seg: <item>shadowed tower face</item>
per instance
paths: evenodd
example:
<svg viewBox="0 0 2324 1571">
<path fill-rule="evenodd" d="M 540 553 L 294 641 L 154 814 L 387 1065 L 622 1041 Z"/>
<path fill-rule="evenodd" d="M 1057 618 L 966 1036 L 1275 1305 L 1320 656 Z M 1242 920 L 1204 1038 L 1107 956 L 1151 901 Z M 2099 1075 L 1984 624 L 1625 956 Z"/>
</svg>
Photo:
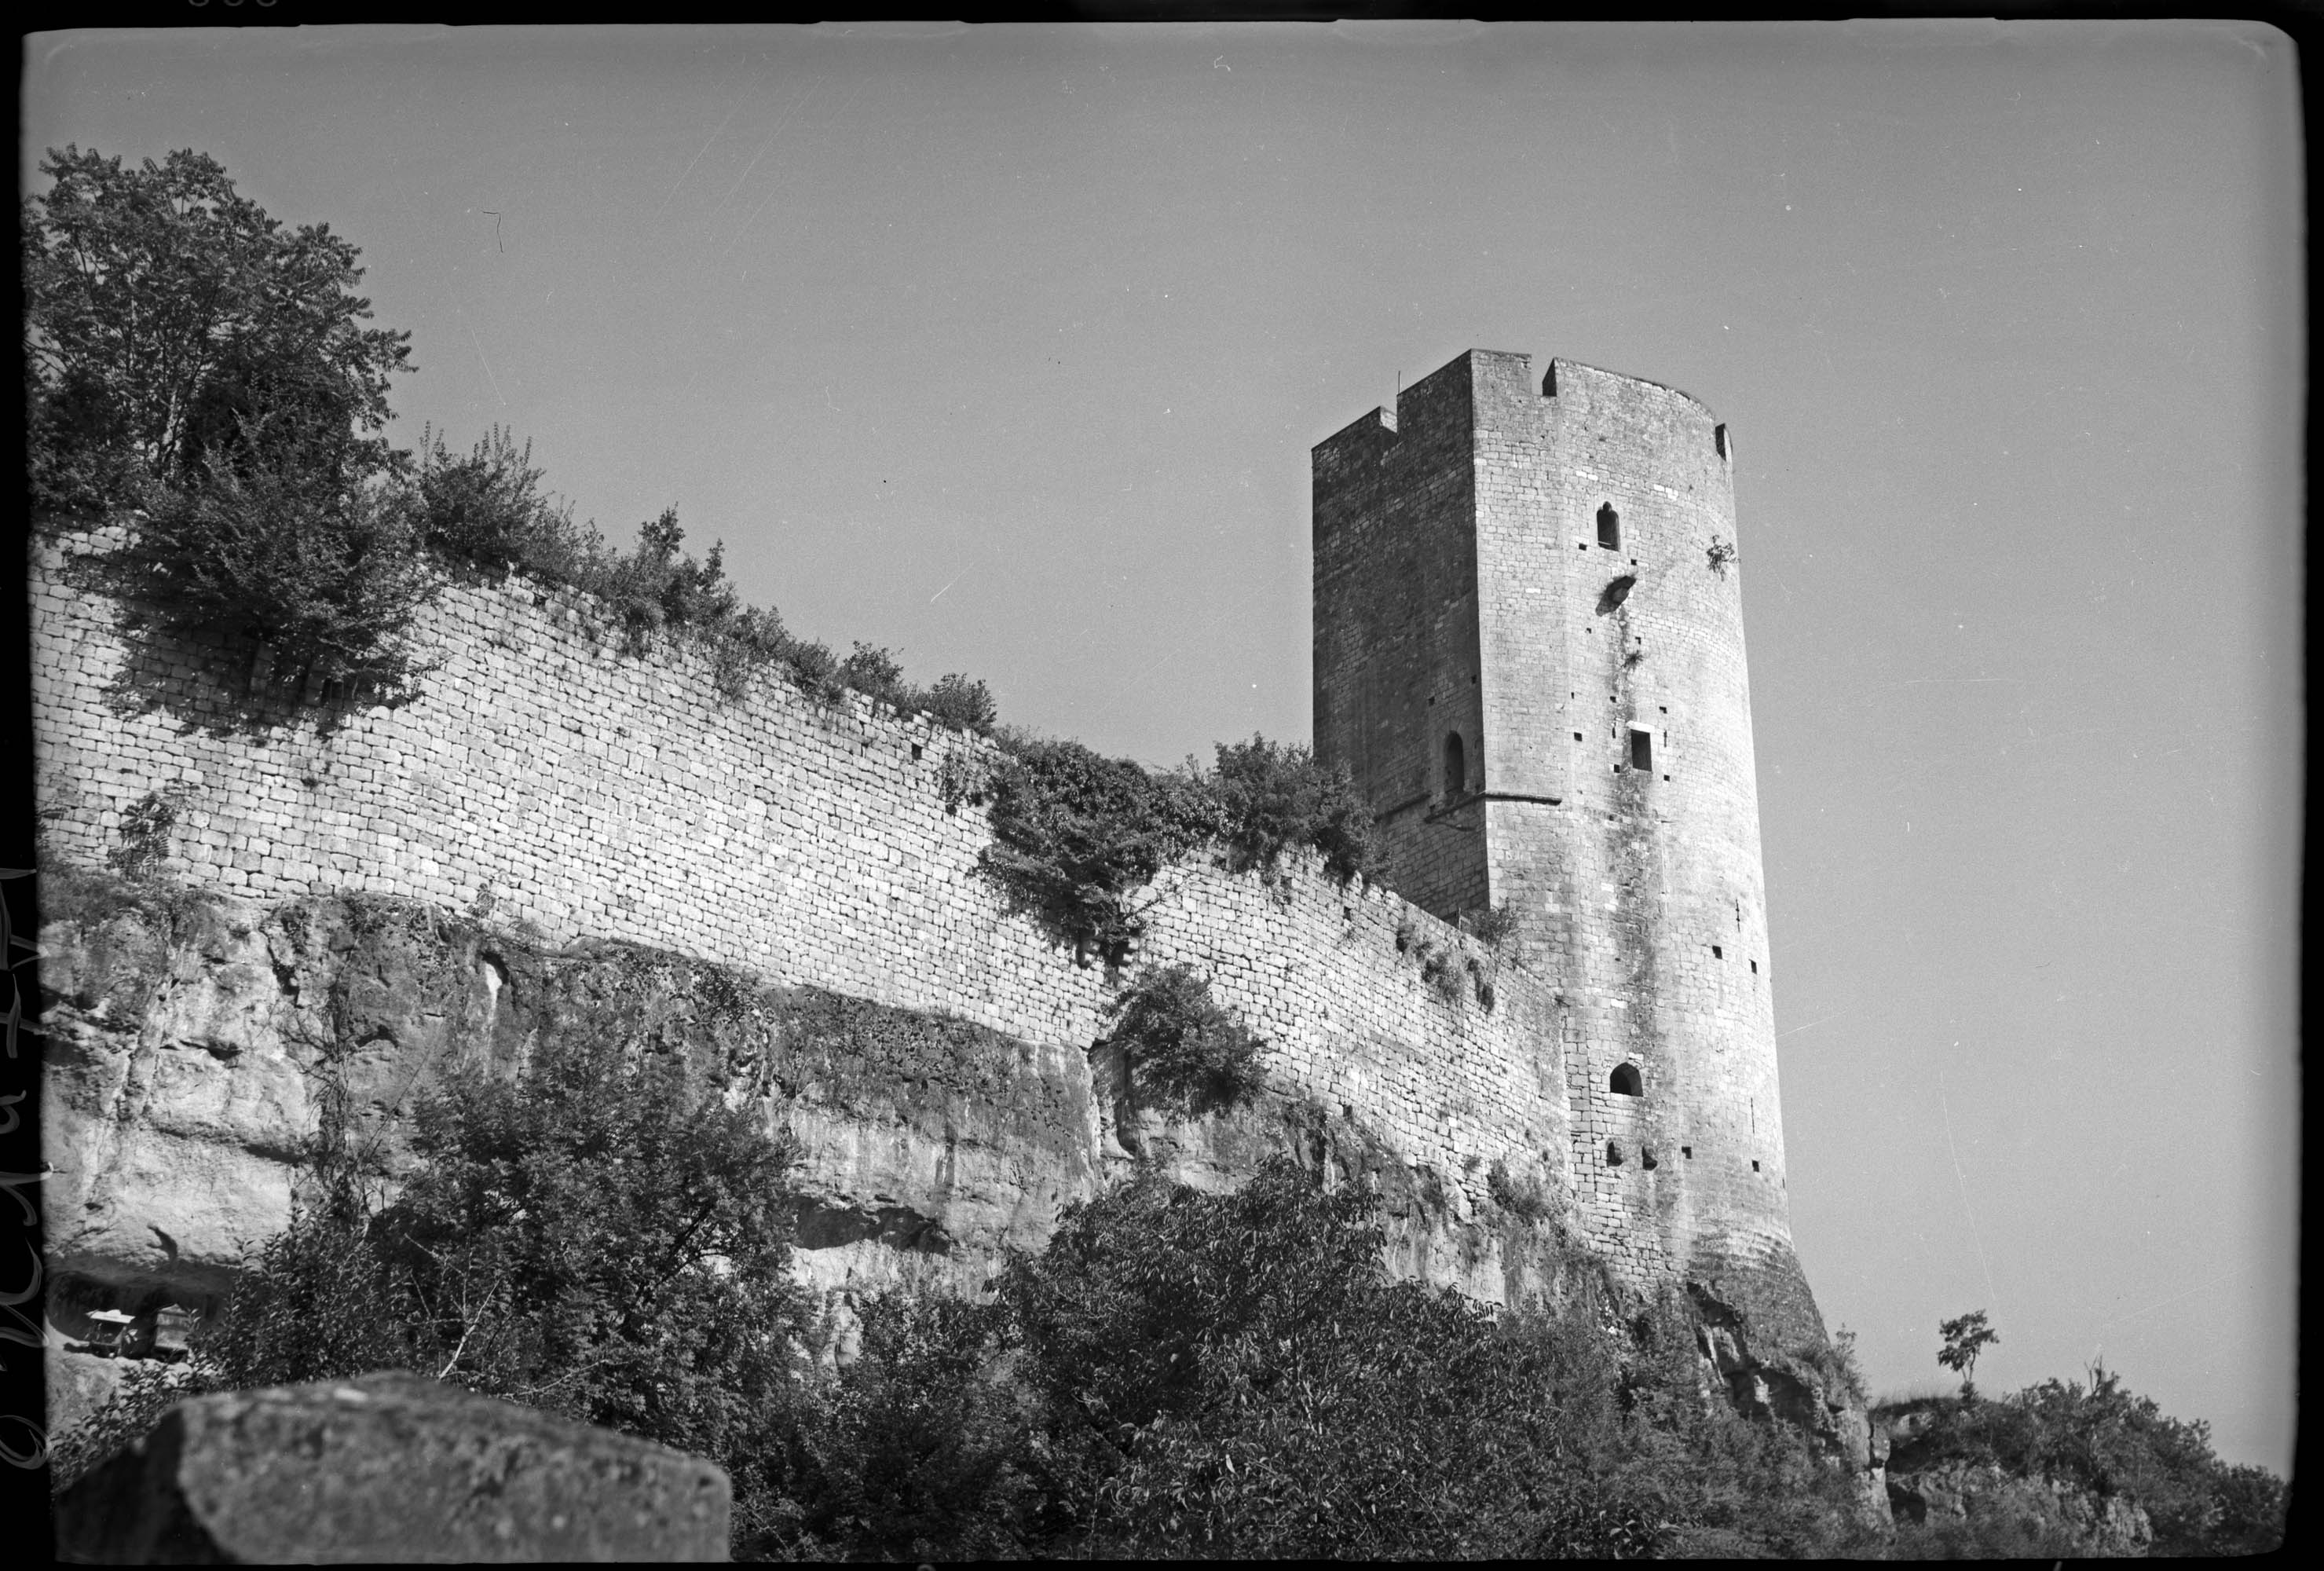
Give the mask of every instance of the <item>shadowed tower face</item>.
<svg viewBox="0 0 2324 1571">
<path fill-rule="evenodd" d="M 1526 356 L 1471 350 L 1314 449 L 1314 745 L 1322 761 L 1345 762 L 1372 807 L 1395 889 L 1441 917 L 1505 904 L 1517 919 L 1509 953 L 1562 989 L 1578 1211 L 1592 1243 L 1636 1281 L 1690 1280 L 1801 1343 L 1824 1338 L 1790 1246 L 1729 437 L 1707 409 L 1672 388 L 1558 359 L 1536 384 Z"/>
</svg>

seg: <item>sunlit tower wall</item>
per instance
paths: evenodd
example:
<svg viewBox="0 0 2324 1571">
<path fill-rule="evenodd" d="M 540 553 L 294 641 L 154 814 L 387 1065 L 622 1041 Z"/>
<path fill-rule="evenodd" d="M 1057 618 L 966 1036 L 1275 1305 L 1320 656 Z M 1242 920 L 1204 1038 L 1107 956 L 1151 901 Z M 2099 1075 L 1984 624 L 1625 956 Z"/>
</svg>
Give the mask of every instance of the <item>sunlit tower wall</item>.
<svg viewBox="0 0 2324 1571">
<path fill-rule="evenodd" d="M 1790 1244 L 1729 438 L 1709 411 L 1683 393 L 1558 358 L 1536 385 L 1527 356 L 1472 349 L 1314 448 L 1314 739 L 1321 760 L 1345 762 L 1373 809 L 1393 887 L 1440 917 L 1507 905 L 1517 919 L 1508 954 L 1562 990 L 1577 1210 L 1591 1243 L 1635 1282 L 1691 1280 L 1796 1342 L 1822 1342 L 1822 1328 Z"/>
</svg>

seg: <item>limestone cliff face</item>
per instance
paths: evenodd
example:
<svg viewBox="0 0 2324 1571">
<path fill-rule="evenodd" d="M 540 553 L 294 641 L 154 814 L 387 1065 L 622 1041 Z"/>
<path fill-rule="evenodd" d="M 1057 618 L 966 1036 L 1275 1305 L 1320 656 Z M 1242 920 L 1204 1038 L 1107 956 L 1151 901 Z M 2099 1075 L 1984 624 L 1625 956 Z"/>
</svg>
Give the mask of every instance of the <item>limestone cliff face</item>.
<svg viewBox="0 0 2324 1571">
<path fill-rule="evenodd" d="M 1358 1119 L 1280 1084 L 1233 1114 L 1178 1122 L 1139 1105 L 1114 1050 L 1038 1045 L 953 1015 L 881 1004 L 626 942 L 551 944 L 485 918 L 386 896 L 313 896 L 271 905 L 181 886 L 139 884 L 55 864 L 46 871 L 41 948 L 51 1318 L 60 1338 L 85 1339 L 93 1308 L 144 1314 L 213 1301 L 291 1214 L 309 1141 L 334 1108 L 383 1184 L 409 1170 L 408 1115 L 453 1067 L 512 1071 L 556 1040 L 610 1035 L 641 1050 L 684 1053 L 798 1151 L 796 1270 L 835 1309 L 833 1356 L 848 1356 L 854 1302 L 897 1285 L 970 1291 L 1015 1252 L 1041 1249 L 1064 1208 L 1146 1167 L 1203 1190 L 1234 1187 L 1272 1153 L 1381 1197 L 1390 1269 L 1492 1304 L 1563 1294 L 1587 1279 L 1619 1298 L 1618 1273 L 1572 1243 L 1572 1215 L 1551 1189 L 1413 1162 Z M 1861 1416 L 1792 1350 L 1800 1328 L 1728 1305 L 1720 1281 L 1690 1283 L 1703 1323 L 1705 1376 L 1745 1409 L 1803 1423 L 1881 1488 Z M 117 1365 L 52 1353 L 53 1426 L 101 1401 Z"/>
<path fill-rule="evenodd" d="M 798 1267 L 804 1280 L 846 1297 L 907 1280 L 964 1289 L 982 1281 L 1011 1249 L 1038 1250 L 1063 1208 L 1144 1163 L 1201 1188 L 1231 1187 L 1277 1150 L 1374 1187 L 1386 1202 L 1393 1263 L 1405 1272 L 1499 1303 L 1551 1289 L 1571 1261 L 1546 1206 L 1523 1217 L 1404 1160 L 1351 1119 L 1278 1090 L 1229 1115 L 1176 1123 L 1135 1105 L 1115 1058 L 1028 1042 L 956 1017 L 873 1003 L 634 945 L 601 941 L 551 947 L 484 919 L 398 899 L 311 897 L 277 905 L 67 873 L 52 875 L 42 937 L 50 1257 L 64 1304 L 130 1309 L 213 1298 L 290 1215 L 303 1152 L 333 1098 L 379 1177 L 391 1183 L 408 1165 L 405 1118 L 453 1066 L 513 1069 L 549 1041 L 586 1033 L 690 1056 L 798 1150 Z"/>
</svg>

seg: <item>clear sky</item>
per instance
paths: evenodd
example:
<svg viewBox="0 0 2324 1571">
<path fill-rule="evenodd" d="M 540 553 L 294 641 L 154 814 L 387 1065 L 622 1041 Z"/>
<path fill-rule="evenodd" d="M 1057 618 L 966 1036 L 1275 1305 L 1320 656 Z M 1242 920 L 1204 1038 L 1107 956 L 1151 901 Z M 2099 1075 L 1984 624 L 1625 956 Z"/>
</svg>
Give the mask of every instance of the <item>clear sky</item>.
<svg viewBox="0 0 2324 1571">
<path fill-rule="evenodd" d="M 620 541 L 664 505 L 799 633 L 894 646 L 917 680 L 958 669 L 989 679 L 1008 718 L 1161 764 L 1238 735 L 1309 736 L 1309 447 L 1470 347 L 1563 355 L 1685 388 L 1732 430 L 1795 1236 L 1828 1322 L 1857 1329 L 1876 1388 L 1935 1384 L 1938 1318 L 1985 1307 L 2003 1335 L 1978 1372 L 1989 1391 L 2105 1363 L 2175 1415 L 2209 1419 L 2225 1455 L 2287 1469 L 2292 1439 L 2299 1147 L 2295 981 L 2302 767 L 2303 176 L 2293 48 L 2254 23 L 1848 24 L 563 31 L 365 29 L 40 35 L 26 43 L 23 174 L 52 143 L 137 156 L 207 150 L 278 218 L 327 222 L 363 248 L 380 322 L 412 330 L 417 371 L 396 393 L 405 438 L 431 420 L 464 446 L 497 420 L 530 439 L 552 484 Z"/>
</svg>

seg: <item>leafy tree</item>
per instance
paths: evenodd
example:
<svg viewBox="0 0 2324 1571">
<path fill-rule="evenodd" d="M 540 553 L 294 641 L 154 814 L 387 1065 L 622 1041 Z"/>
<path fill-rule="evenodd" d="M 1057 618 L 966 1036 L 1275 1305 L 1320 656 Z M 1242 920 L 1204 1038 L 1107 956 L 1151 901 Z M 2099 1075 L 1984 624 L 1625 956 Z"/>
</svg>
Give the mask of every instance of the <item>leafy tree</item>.
<svg viewBox="0 0 2324 1571">
<path fill-rule="evenodd" d="M 1207 981 L 1183 964 L 1147 972 L 1104 1007 L 1114 1024 L 1111 1039 L 1128 1055 L 1135 1079 L 1161 1104 L 1187 1114 L 1247 1103 L 1262 1086 L 1266 1078 L 1259 1058 L 1265 1046 L 1213 998 Z"/>
<path fill-rule="evenodd" d="M 1962 1373 L 1964 1399 L 1974 1399 L 1973 1369 L 1979 1353 L 1986 1345 L 1998 1345 L 1998 1334 L 1988 1326 L 1987 1312 L 1979 1310 L 1951 1320 L 1941 1321 L 1939 1329 L 1943 1345 L 1937 1357 L 1941 1365 Z"/>
<path fill-rule="evenodd" d="M 799 1309 L 788 1277 L 789 1148 L 772 1140 L 748 1109 L 731 1108 L 689 1078 L 678 1055 L 627 1053 L 618 1042 L 568 1041 L 513 1083 L 471 1072 L 452 1077 L 418 1113 L 412 1150 L 424 1164 L 371 1229 L 410 1304 L 415 1344 L 434 1364 L 426 1372 L 712 1456 L 727 1456 L 787 1386 L 787 1341 Z"/>
<path fill-rule="evenodd" d="M 143 510 L 125 542 L 91 563 L 97 586 L 124 599 L 124 629 L 197 641 L 217 632 L 272 646 L 277 669 L 402 696 L 424 668 L 408 638 L 411 614 L 435 589 L 409 506 L 391 480 L 397 464 L 383 439 L 390 380 L 408 364 L 407 333 L 365 326 L 356 248 L 319 224 L 288 229 L 239 191 L 217 161 L 186 149 L 137 168 L 71 145 L 42 160 L 49 188 L 23 201 L 20 224 L 24 275 L 29 477 L 36 511 L 82 519 L 130 506 Z"/>
<path fill-rule="evenodd" d="M 408 334 L 364 326 L 371 304 L 354 291 L 363 275 L 356 248 L 319 224 L 287 229 L 239 191 L 216 160 L 187 149 L 129 170 L 121 160 L 70 146 L 49 150 L 40 167 L 51 184 L 22 205 L 30 479 L 37 507 L 82 515 L 143 501 L 147 483 L 199 482 L 208 457 L 267 447 L 277 468 L 292 450 L 346 482 L 383 467 L 389 379 L 408 366 Z"/>
</svg>

